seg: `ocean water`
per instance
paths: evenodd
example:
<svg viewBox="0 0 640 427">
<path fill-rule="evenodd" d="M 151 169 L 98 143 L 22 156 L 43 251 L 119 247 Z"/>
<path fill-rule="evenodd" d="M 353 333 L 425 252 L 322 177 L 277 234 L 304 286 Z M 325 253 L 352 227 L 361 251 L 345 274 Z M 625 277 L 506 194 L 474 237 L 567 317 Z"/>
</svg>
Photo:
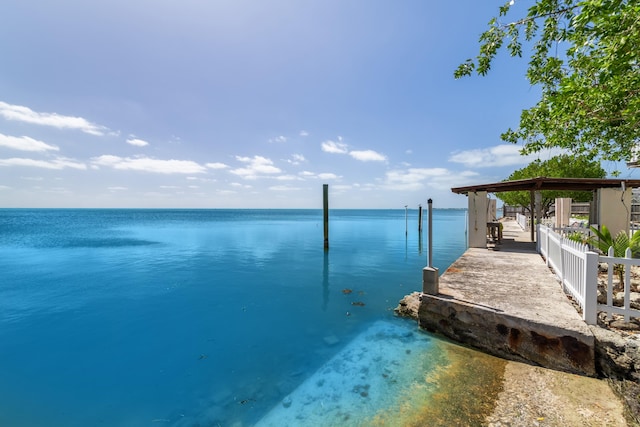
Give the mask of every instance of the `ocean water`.
<svg viewBox="0 0 640 427">
<path fill-rule="evenodd" d="M 421 288 L 422 269 L 427 262 L 427 220 L 420 236 L 417 230 L 417 211 L 409 210 L 407 230 L 404 210 L 330 210 L 329 251 L 323 249 L 322 210 L 148 210 L 0 209 L 0 426 L 24 427 L 29 426 L 254 426 L 377 321 L 391 322 L 395 326 L 415 328 L 415 323 L 393 317 L 393 309 L 404 295 Z M 435 210 L 433 221 L 433 264 L 443 271 L 465 251 L 465 210 Z M 438 339 L 422 337 L 419 345 Z"/>
</svg>

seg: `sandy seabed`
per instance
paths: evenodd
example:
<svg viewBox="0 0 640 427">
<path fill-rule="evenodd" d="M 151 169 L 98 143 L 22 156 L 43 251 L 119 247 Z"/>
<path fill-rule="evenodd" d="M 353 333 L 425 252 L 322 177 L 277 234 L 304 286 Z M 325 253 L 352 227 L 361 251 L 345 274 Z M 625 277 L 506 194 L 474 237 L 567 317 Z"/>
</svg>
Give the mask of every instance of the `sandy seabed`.
<svg viewBox="0 0 640 427">
<path fill-rule="evenodd" d="M 367 329 L 270 411 L 256 426 L 262 427 L 277 426 L 532 426 L 626 426 L 623 405 L 605 381 L 574 375 L 501 359 L 444 341 L 432 339 L 408 323 L 379 321 Z"/>
</svg>

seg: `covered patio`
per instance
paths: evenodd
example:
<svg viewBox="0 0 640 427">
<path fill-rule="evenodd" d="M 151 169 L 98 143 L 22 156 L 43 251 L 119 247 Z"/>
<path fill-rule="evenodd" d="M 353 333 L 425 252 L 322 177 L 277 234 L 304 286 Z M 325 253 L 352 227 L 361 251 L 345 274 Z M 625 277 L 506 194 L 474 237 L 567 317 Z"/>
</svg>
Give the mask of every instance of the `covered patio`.
<svg viewBox="0 0 640 427">
<path fill-rule="evenodd" d="M 528 191 L 530 195 L 530 211 L 532 215 L 532 224 L 539 223 L 542 217 L 541 200 L 540 192 L 545 190 L 590 191 L 594 192 L 590 219 L 592 224 L 605 224 L 614 236 L 620 231 L 629 229 L 632 198 L 632 188 L 640 187 L 640 180 L 634 179 L 558 178 L 538 177 L 528 179 L 508 181 L 452 188 L 452 193 L 468 195 L 468 241 L 469 247 L 485 248 L 487 241 L 487 226 L 490 222 L 488 216 L 488 194 L 513 191 Z M 531 227 L 530 241 L 535 241 L 535 227 Z"/>
</svg>

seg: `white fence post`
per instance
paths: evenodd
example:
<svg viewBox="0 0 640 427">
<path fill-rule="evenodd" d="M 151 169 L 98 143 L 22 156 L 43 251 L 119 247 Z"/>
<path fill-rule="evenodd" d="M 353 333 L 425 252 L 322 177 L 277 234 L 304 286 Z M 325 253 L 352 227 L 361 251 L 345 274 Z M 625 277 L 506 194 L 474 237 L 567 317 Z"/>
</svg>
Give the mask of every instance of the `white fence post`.
<svg viewBox="0 0 640 427">
<path fill-rule="evenodd" d="M 545 243 L 547 254 L 551 253 L 550 252 L 549 248 L 550 231 L 549 227 L 546 227 L 545 239 Z M 551 257 L 547 256 L 547 266 L 548 268 L 550 264 L 549 259 Z M 561 273 L 561 279 L 563 279 L 562 272 Z"/>
<path fill-rule="evenodd" d="M 590 251 L 586 253 L 586 259 L 584 273 L 584 286 L 585 284 L 584 293 L 583 320 L 588 324 L 593 325 L 597 325 L 597 287 L 598 269 L 599 255 L 594 252 Z"/>
<path fill-rule="evenodd" d="M 630 275 L 631 269 L 631 264 L 625 264 L 624 290 L 624 304 L 623 304 L 625 312 L 624 317 L 625 322 L 630 322 L 630 309 L 631 311 L 630 302 L 631 298 L 630 297 L 631 279 Z M 627 248 L 625 252 L 625 258 L 630 259 L 632 258 L 632 253 L 630 248 Z"/>
</svg>

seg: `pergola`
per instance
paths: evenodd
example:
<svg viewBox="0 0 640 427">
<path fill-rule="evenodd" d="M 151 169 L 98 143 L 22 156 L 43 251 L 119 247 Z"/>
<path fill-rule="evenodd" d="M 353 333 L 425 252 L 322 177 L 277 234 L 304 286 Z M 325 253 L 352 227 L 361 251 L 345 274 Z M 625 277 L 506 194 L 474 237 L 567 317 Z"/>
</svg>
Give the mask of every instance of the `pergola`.
<svg viewBox="0 0 640 427">
<path fill-rule="evenodd" d="M 515 191 L 529 191 L 531 195 L 531 211 L 533 216 L 535 204 L 535 192 L 546 190 L 579 191 L 592 191 L 604 189 L 621 189 L 623 193 L 628 189 L 640 187 L 640 180 L 636 179 L 607 179 L 585 178 L 559 178 L 537 177 L 535 178 L 498 182 L 494 183 L 452 188 L 452 192 L 459 194 L 465 194 L 482 192 L 487 193 L 493 193 Z M 534 240 L 534 227 L 531 227 L 531 239 Z"/>
</svg>

